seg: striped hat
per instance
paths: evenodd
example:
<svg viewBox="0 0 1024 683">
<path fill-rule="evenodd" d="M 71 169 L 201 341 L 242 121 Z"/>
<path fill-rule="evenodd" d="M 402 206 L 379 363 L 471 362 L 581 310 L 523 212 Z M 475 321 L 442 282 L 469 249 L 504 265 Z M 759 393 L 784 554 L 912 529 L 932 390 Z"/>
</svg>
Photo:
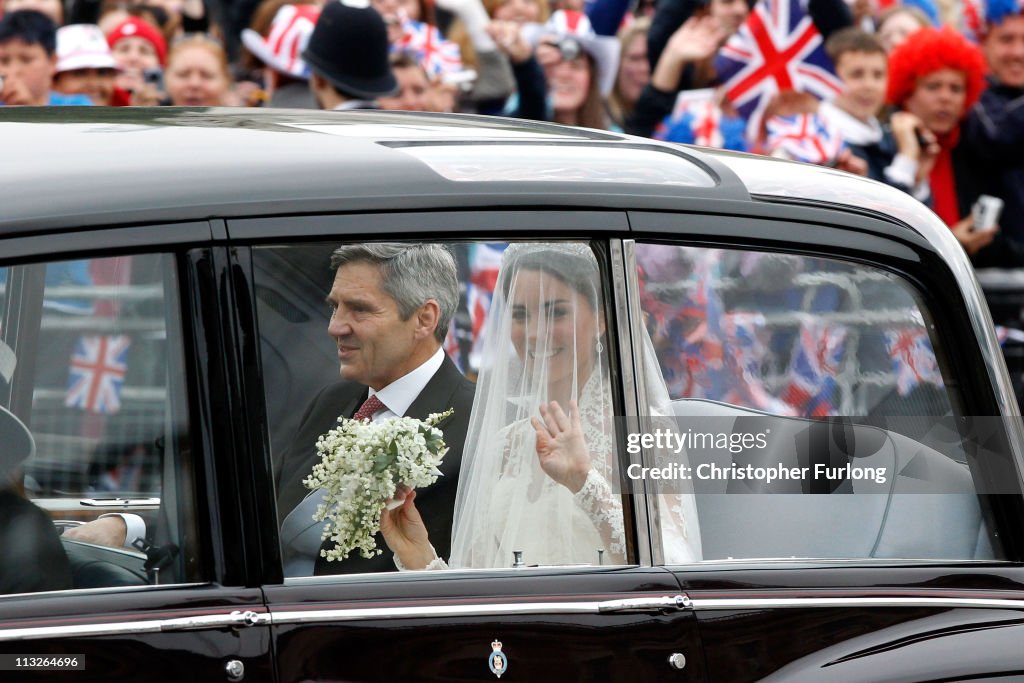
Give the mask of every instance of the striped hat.
<svg viewBox="0 0 1024 683">
<path fill-rule="evenodd" d="M 319 17 L 321 10 L 318 5 L 303 5 L 285 4 L 277 11 L 271 23 L 269 33 L 265 38 L 252 29 L 243 29 L 241 36 L 242 42 L 249 51 L 270 67 L 283 74 L 302 79 L 308 79 L 310 72 L 309 67 L 301 57 Z"/>
</svg>

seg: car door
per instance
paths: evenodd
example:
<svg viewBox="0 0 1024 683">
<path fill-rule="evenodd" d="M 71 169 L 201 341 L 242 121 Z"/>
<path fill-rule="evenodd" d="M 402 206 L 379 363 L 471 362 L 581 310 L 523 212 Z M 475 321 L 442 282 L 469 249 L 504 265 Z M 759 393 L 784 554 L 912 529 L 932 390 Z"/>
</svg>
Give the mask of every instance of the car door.
<svg viewBox="0 0 1024 683">
<path fill-rule="evenodd" d="M 986 364 L 1002 362 L 979 348 L 968 317 L 985 308 L 978 295 L 958 289 L 952 267 L 910 230 L 871 217 L 780 205 L 758 219 L 643 213 L 630 214 L 637 242 L 625 246 L 636 281 L 635 316 L 644 318 L 658 341 L 656 357 L 671 394 L 674 436 L 689 439 L 685 449 L 669 449 L 666 457 L 688 474 L 676 480 L 655 482 L 660 490 L 693 497 L 703 549 L 699 563 L 671 563 L 672 536 L 655 542 L 655 564 L 671 566 L 697 618 L 710 680 L 958 680 L 1019 675 L 1024 658 L 1010 643 L 1020 638 L 1024 622 L 1020 541 L 1020 474 L 1016 467 L 1015 418 L 992 418 L 1013 400 L 994 391 Z"/>
<path fill-rule="evenodd" d="M 625 514 L 629 551 L 625 562 L 604 562 L 598 549 L 570 564 L 549 565 L 527 552 L 496 567 L 396 572 L 384 547 L 390 571 L 304 576 L 289 563 L 269 568 L 264 587 L 273 625 L 273 647 L 279 680 L 541 680 L 559 679 L 618 680 L 626 679 L 703 681 L 703 658 L 696 639 L 696 619 L 685 609 L 672 573 L 649 565 L 650 548 L 645 527 L 632 516 L 636 506 L 617 489 Z M 373 214 L 242 220 L 228 222 L 240 269 L 249 271 L 249 294 L 258 331 L 261 378 L 248 395 L 266 398 L 268 435 L 253 434 L 253 440 L 264 438 L 274 465 L 292 445 L 305 406 L 323 386 L 338 382 L 338 348 L 326 332 L 330 314 L 324 302 L 335 274 L 328 265 L 334 248 L 374 238 L 410 243 L 418 241 L 442 242 L 453 252 L 460 271 L 461 299 L 444 349 L 469 377 L 479 372 L 474 355 L 505 247 L 511 241 L 569 240 L 599 258 L 603 275 L 599 304 L 611 322 L 604 344 L 620 360 L 617 307 L 625 299 L 621 286 L 622 258 L 613 248 L 627 227 L 622 212 L 454 212 Z M 617 359 L 614 374 L 617 405 L 623 405 L 622 371 Z M 465 443 L 464 469 L 473 449 L 485 444 Z M 327 571 L 345 572 L 345 560 Z M 535 226 L 531 236 L 519 226 Z"/>
<path fill-rule="evenodd" d="M 0 579 L 0 661 L 5 676 L 85 680 L 271 680 L 269 627 L 260 589 L 247 584 L 242 498 L 232 446 L 226 330 L 231 330 L 218 289 L 218 252 L 211 247 L 211 227 L 205 222 L 4 237 L 1 244 L 3 395 L 8 427 L 22 437 L 20 451 L 3 443 L 4 510 L 0 530 L 5 542 Z M 95 529 L 110 522 L 121 523 L 120 539 Z"/>
</svg>

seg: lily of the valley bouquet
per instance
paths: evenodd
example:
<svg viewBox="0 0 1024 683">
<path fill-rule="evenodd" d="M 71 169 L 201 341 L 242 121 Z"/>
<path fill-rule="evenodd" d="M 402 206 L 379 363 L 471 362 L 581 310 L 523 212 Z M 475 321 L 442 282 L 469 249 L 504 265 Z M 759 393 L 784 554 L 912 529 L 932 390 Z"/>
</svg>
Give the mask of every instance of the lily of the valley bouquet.
<svg viewBox="0 0 1024 683">
<path fill-rule="evenodd" d="M 438 468 L 448 450 L 438 425 L 453 414 L 453 409 L 444 412 L 431 414 L 424 420 L 405 417 L 375 422 L 340 417 L 336 428 L 319 437 L 316 446 L 321 459 L 303 483 L 310 490 L 324 489 L 324 498 L 313 517 L 317 521 L 325 521 L 321 539 L 334 542 L 334 548 L 320 552 L 329 561 L 344 559 L 355 548 L 366 559 L 382 553 L 376 546 L 374 536 L 379 530 L 382 510 L 394 497 L 397 485 L 402 484 L 414 489 L 430 485 L 442 474 Z"/>
</svg>

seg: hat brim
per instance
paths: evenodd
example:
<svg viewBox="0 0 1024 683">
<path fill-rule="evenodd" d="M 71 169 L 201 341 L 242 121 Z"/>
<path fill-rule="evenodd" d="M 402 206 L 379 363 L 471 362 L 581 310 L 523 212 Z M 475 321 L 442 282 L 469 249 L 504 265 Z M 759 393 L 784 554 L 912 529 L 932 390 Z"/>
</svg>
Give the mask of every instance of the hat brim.
<svg viewBox="0 0 1024 683">
<path fill-rule="evenodd" d="M 392 96 L 398 92 L 399 88 L 397 81 L 389 69 L 387 75 L 376 78 L 364 79 L 337 72 L 335 65 L 320 59 L 307 48 L 302 54 L 302 58 L 313 71 L 329 82 L 337 89 L 344 94 L 368 100 Z"/>
<path fill-rule="evenodd" d="M 72 56 L 58 61 L 55 72 L 59 74 L 64 72 L 85 69 L 107 69 L 116 70 L 117 66 L 115 61 L 112 56 L 98 53 Z"/>
</svg>

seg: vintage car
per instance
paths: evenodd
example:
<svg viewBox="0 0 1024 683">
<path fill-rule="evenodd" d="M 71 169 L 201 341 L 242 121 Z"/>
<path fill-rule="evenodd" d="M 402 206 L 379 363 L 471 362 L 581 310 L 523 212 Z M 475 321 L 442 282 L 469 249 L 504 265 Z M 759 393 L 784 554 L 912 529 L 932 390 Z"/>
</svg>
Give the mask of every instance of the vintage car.
<svg viewBox="0 0 1024 683">
<path fill-rule="evenodd" d="M 7 488 L 0 528 L 0 678 L 79 681 L 507 681 L 1000 680 L 1024 672 L 1024 432 L 989 313 L 968 261 L 950 232 L 926 208 L 894 189 L 831 169 L 551 125 L 483 117 L 247 110 L 12 108 L 0 110 L 0 407 L 0 472 Z M 338 379 L 338 352 L 327 331 L 331 252 L 340 245 L 375 241 L 443 243 L 458 259 L 463 298 L 444 349 L 470 379 L 481 371 L 478 350 L 502 252 L 510 243 L 571 242 L 591 250 L 602 272 L 600 300 L 618 428 L 618 498 L 626 537 L 625 562 L 611 562 L 599 551 L 579 561 L 547 564 L 525 552 L 500 567 L 299 575 L 282 561 L 276 486 L 279 464 L 312 397 Z M 668 466 L 641 437 L 654 412 L 644 389 L 652 366 L 667 391 L 677 428 L 781 435 L 759 458 L 749 443 L 707 455 L 688 450 L 693 476 L 679 495 L 696 506 L 687 526 L 697 556 L 681 562 L 665 529 L 658 479 L 629 474 Z M 109 513 L 138 514 L 146 528 L 120 547 L 57 535 Z M 465 443 L 463 467 L 482 443 Z M 787 481 L 764 472 L 796 471 Z"/>
</svg>

